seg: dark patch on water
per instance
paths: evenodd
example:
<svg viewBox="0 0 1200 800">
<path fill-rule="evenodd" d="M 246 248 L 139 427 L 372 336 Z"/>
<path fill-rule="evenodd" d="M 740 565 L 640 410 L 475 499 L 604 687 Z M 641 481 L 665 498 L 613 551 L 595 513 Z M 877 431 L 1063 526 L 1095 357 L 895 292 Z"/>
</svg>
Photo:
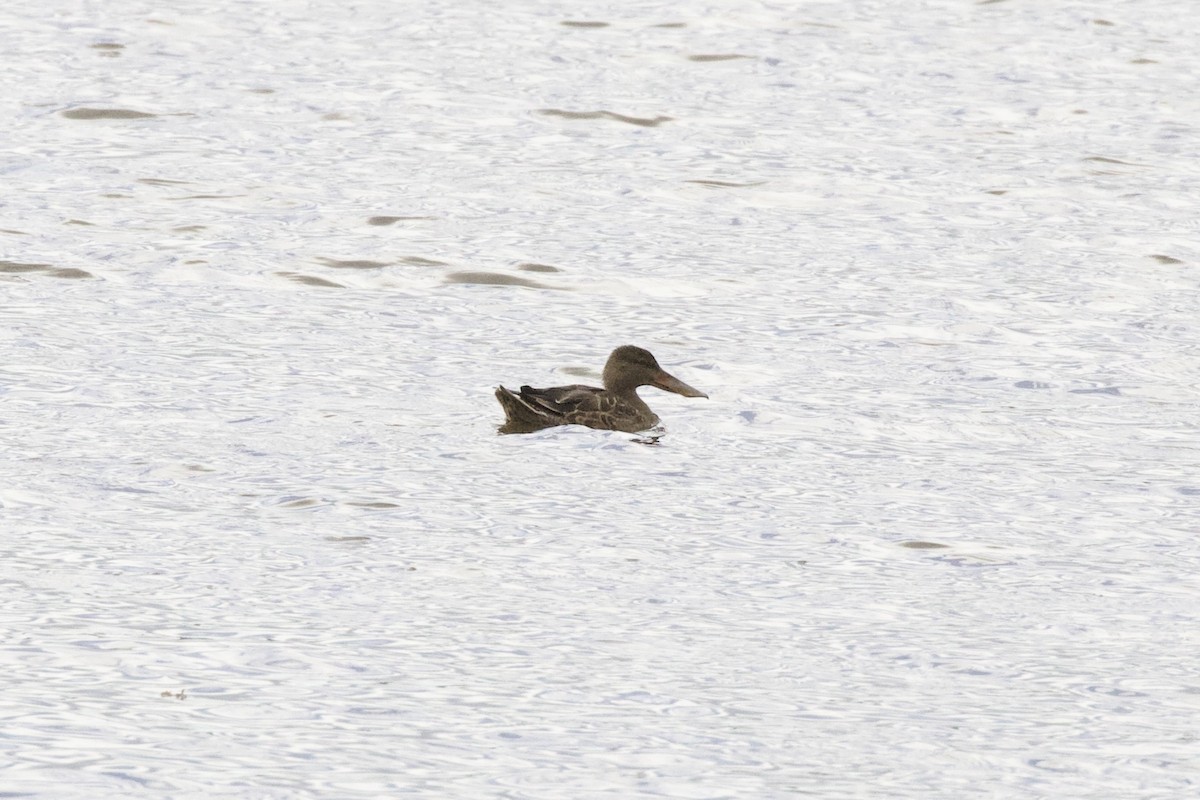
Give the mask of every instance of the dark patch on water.
<svg viewBox="0 0 1200 800">
<path fill-rule="evenodd" d="M 154 118 L 155 114 L 128 109 L 112 108 L 79 108 L 60 112 L 63 117 L 75 120 L 95 120 L 102 119 L 125 120 Z"/>
<path fill-rule="evenodd" d="M 374 226 L 388 226 L 403 221 L 431 220 L 436 218 L 429 216 L 397 216 L 381 215 L 368 218 L 367 224 Z"/>
<path fill-rule="evenodd" d="M 553 289 L 557 288 L 540 283 L 524 278 L 499 273 L 482 271 L 464 271 L 447 274 L 445 278 L 446 283 L 497 286 L 511 286 L 542 289 Z"/>
<path fill-rule="evenodd" d="M 554 116 L 572 120 L 582 120 L 605 119 L 643 127 L 656 127 L 674 119 L 667 116 L 657 116 L 653 118 L 643 118 L 630 116 L 607 111 L 594 111 L 580 112 L 557 109 L 540 109 L 537 113 L 548 116 Z"/>
<path fill-rule="evenodd" d="M 390 266 L 392 262 L 386 262 L 363 259 L 358 259 L 342 260 L 323 258 L 317 258 L 319 262 L 326 266 L 341 269 L 376 269 Z"/>
<path fill-rule="evenodd" d="M 337 288 L 342 289 L 347 288 L 343 285 L 317 276 L 306 275 L 288 272 L 277 272 L 276 274 L 292 281 L 306 285 L 324 288 Z"/>
<path fill-rule="evenodd" d="M 13 261 L 0 260 L 0 274 L 18 274 L 39 273 L 49 277 L 65 279 L 88 279 L 96 277 L 91 273 L 77 268 L 60 268 L 49 264 L 39 263 L 11 262 Z"/>
<path fill-rule="evenodd" d="M 696 54 L 687 57 L 689 61 L 698 62 L 718 62 L 723 61 L 754 58 L 753 56 L 738 54 Z"/>
<path fill-rule="evenodd" d="M 1067 391 L 1074 394 L 1100 394 L 1114 396 L 1120 396 L 1121 392 L 1118 387 L 1112 386 L 1107 387 L 1103 387 L 1084 389 L 1072 389 Z"/>
</svg>

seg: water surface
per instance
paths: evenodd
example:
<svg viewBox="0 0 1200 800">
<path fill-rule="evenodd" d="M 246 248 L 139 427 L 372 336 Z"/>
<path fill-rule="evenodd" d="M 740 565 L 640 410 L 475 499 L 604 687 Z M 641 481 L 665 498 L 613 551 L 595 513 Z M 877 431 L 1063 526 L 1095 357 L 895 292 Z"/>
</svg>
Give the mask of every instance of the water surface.
<svg viewBox="0 0 1200 800">
<path fill-rule="evenodd" d="M 498 5 L 199 2 L 182 11 L 136 2 L 7 9 L 5 204 L 0 257 L 0 482 L 4 793 L 36 798 L 161 797 L 1179 798 L 1196 793 L 1200 709 L 1197 388 L 1200 167 L 1190 2 L 1022 3 L 603 4 L 582 10 L 535 1 Z M 709 401 L 643 390 L 668 432 L 651 448 L 624 435 L 568 427 L 502 438 L 493 386 L 592 382 L 613 346 L 641 344 Z"/>
</svg>

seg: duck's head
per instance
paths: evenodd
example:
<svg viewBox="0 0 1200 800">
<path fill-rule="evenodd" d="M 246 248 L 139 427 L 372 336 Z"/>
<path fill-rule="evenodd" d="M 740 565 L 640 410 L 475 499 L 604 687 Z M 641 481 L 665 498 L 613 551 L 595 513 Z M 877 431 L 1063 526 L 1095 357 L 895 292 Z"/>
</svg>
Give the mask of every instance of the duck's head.
<svg viewBox="0 0 1200 800">
<path fill-rule="evenodd" d="M 647 385 L 688 397 L 706 397 L 708 396 L 671 375 L 661 368 L 654 356 L 649 351 L 635 346 L 627 345 L 616 348 L 610 355 L 603 370 L 603 384 L 608 391 L 631 391 L 640 386 Z"/>
</svg>

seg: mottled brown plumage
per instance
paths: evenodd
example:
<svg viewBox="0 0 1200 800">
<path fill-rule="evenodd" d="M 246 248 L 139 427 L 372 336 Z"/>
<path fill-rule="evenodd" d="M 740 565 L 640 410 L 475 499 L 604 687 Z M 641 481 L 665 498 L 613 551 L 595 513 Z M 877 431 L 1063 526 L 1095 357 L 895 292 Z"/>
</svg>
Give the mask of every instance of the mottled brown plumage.
<svg viewBox="0 0 1200 800">
<path fill-rule="evenodd" d="M 613 350 L 603 370 L 603 388 L 575 385 L 538 389 L 523 385 L 518 393 L 499 386 L 495 395 L 506 413 L 506 422 L 499 429 L 501 433 L 527 433 L 558 425 L 579 424 L 594 428 L 636 433 L 650 428 L 659 422 L 659 418 L 636 393 L 638 387 L 648 385 L 688 397 L 708 396 L 665 372 L 650 352 L 638 347 L 626 345 Z"/>
</svg>

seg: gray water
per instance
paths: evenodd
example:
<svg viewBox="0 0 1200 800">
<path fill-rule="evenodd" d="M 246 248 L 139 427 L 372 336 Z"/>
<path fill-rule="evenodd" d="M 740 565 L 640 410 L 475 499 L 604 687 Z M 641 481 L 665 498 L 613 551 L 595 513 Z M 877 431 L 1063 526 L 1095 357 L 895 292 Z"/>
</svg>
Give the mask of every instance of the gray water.
<svg viewBox="0 0 1200 800">
<path fill-rule="evenodd" d="M 552 3 L 196 2 L 182 6 L 66 0 L 0 10 L 5 118 L 0 273 L 0 669 L 0 797 L 77 798 L 1184 798 L 1200 792 L 1200 446 L 1197 442 L 1200 227 L 1200 11 L 1191 0 L 1084 2 Z M 609 350 L 638 343 L 709 400 L 642 391 L 667 430 L 657 445 L 575 426 L 501 437 L 493 387 L 594 382 Z"/>
</svg>

